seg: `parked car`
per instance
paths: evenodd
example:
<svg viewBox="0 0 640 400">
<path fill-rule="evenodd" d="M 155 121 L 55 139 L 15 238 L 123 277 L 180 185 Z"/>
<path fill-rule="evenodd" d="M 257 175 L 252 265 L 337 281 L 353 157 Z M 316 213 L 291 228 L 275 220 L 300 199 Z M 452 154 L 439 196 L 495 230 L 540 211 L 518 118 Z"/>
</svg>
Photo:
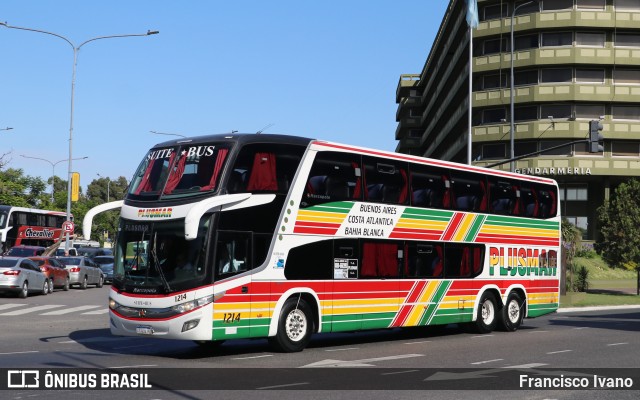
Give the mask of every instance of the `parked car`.
<svg viewBox="0 0 640 400">
<path fill-rule="evenodd" d="M 30 259 L 36 263 L 48 279 L 49 289 L 49 293 L 52 293 L 54 288 L 61 288 L 65 291 L 68 291 L 70 286 L 70 274 L 63 263 L 52 257 L 30 257 Z"/>
<path fill-rule="evenodd" d="M 104 248 L 86 247 L 82 247 L 77 249 L 78 255 L 81 256 L 85 256 L 91 259 L 93 259 L 98 256 L 113 255 L 113 253 L 111 249 Z"/>
<path fill-rule="evenodd" d="M 71 286 L 78 285 L 82 290 L 86 289 L 88 285 L 96 285 L 96 287 L 102 287 L 104 282 L 104 275 L 98 265 L 88 258 L 83 256 L 76 257 L 61 257 L 57 258 L 65 265 L 65 269 L 69 271 L 70 283 Z"/>
<path fill-rule="evenodd" d="M 39 256 L 44 252 L 46 248 L 41 246 L 18 245 L 11 248 L 6 254 L 6 256 L 19 257 L 24 257 Z"/>
<path fill-rule="evenodd" d="M 113 280 L 114 258 L 113 256 L 109 256 L 103 255 L 105 256 L 98 256 L 94 257 L 93 261 L 97 264 L 104 274 L 105 279 L 105 283 L 111 283 Z"/>
<path fill-rule="evenodd" d="M 19 298 L 26 298 L 30 292 L 36 292 L 45 295 L 48 293 L 48 281 L 45 275 L 41 271 L 39 267 L 31 259 L 20 257 L 5 257 L 0 257 L 0 291 L 7 292 L 15 292 Z"/>
</svg>

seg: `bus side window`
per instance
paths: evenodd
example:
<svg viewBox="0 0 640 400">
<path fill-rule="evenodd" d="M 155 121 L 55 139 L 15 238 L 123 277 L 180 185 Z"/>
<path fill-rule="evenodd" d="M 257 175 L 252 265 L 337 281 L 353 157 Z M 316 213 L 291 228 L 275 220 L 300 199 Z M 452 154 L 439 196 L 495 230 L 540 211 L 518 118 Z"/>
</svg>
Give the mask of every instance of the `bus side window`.
<svg viewBox="0 0 640 400">
<path fill-rule="evenodd" d="M 425 244 L 421 243 L 415 244 L 411 243 L 408 247 L 408 269 L 405 278 L 431 278 L 439 276 L 442 270 L 442 260 L 440 254 L 442 254 L 441 245 L 433 244 Z"/>
<path fill-rule="evenodd" d="M 454 209 L 462 211 L 487 211 L 486 186 L 484 179 L 481 175 L 475 175 L 463 173 L 452 174 L 451 189 Z"/>
<path fill-rule="evenodd" d="M 418 207 L 437 208 L 445 208 L 445 196 L 447 192 L 447 186 L 448 178 L 441 173 L 443 172 L 430 167 L 412 164 L 410 167 L 411 185 L 411 204 Z"/>
<path fill-rule="evenodd" d="M 367 201 L 397 204 L 406 204 L 408 197 L 407 193 L 408 187 L 408 180 L 406 164 L 370 157 L 364 157 L 363 160 L 365 175 L 364 180 L 366 183 L 364 194 Z"/>
<path fill-rule="evenodd" d="M 483 247 L 479 245 L 471 245 L 447 244 L 445 248 L 445 278 L 470 278 L 476 276 L 482 271 L 483 251 L 482 252 Z"/>
<path fill-rule="evenodd" d="M 243 147 L 237 157 L 231 173 L 227 179 L 226 188 L 229 193 L 254 192 L 265 192 L 285 194 L 288 192 L 292 179 L 299 165 L 304 150 L 304 146 L 280 144 L 250 144 Z"/>
<path fill-rule="evenodd" d="M 251 233 L 233 232 L 235 233 L 225 232 L 219 232 L 215 258 L 216 279 L 223 279 L 233 275 L 247 271 L 253 268 L 251 255 L 250 253 Z"/>
<path fill-rule="evenodd" d="M 307 180 L 301 203 L 302 208 L 318 204 L 336 201 L 355 200 L 361 199 L 361 180 L 360 157 L 349 153 L 327 152 L 319 152 L 315 159 Z"/>
<path fill-rule="evenodd" d="M 379 242 L 364 242 L 362 245 L 362 263 L 360 275 L 361 278 L 397 278 L 399 270 L 399 248 L 397 243 Z"/>
<path fill-rule="evenodd" d="M 506 215 L 520 215 L 520 191 L 517 185 L 511 182 L 502 180 L 497 180 L 494 178 L 490 178 L 489 184 L 490 206 L 490 210 L 492 213 Z"/>
</svg>

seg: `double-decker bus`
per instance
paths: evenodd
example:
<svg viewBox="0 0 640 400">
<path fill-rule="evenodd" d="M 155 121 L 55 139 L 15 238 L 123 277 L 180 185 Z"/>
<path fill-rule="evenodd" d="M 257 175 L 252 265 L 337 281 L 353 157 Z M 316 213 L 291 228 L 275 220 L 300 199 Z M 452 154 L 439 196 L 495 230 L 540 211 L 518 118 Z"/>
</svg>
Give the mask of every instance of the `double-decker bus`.
<svg viewBox="0 0 640 400">
<path fill-rule="evenodd" d="M 146 154 L 134 176 L 124 200 L 100 208 L 122 207 L 116 243 L 114 278 L 109 297 L 111 332 L 115 335 L 184 339 L 212 345 L 228 339 L 266 337 L 279 351 L 301 351 L 315 333 L 459 323 L 470 325 L 483 334 L 498 328 L 514 332 L 526 317 L 535 317 L 557 310 L 559 301 L 560 216 L 557 184 L 553 180 L 311 139 L 279 135 L 234 134 L 191 138 L 157 144 Z M 93 211 L 84 218 L 84 235 L 89 236 Z"/>
<path fill-rule="evenodd" d="M 48 247 L 60 238 L 61 230 L 63 224 L 66 219 L 66 213 L 64 212 L 0 205 L 0 248 L 2 253 L 14 246 L 23 245 L 28 245 Z"/>
</svg>

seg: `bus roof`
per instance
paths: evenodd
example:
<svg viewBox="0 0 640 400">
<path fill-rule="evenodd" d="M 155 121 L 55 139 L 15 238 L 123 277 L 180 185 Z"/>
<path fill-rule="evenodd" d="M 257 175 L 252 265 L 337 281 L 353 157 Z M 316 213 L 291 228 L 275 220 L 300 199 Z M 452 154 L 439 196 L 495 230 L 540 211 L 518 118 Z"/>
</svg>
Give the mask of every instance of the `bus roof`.
<svg viewBox="0 0 640 400">
<path fill-rule="evenodd" d="M 53 215 L 66 216 L 66 212 L 62 211 L 55 211 L 38 209 L 32 208 L 20 207 L 4 205 L 0 205 L 0 212 L 6 212 L 10 211 L 15 212 L 17 211 L 33 213 Z"/>
<path fill-rule="evenodd" d="M 296 144 L 306 146 L 314 140 L 314 139 L 297 136 L 274 134 L 258 134 L 254 133 L 250 134 L 228 133 L 183 138 L 164 142 L 156 144 L 153 148 L 164 148 L 170 146 L 174 146 L 187 143 L 196 145 L 209 143 L 214 141 L 217 142 L 226 142 L 236 144 L 264 143 L 285 144 Z"/>
<path fill-rule="evenodd" d="M 541 177 L 522 174 L 476 166 L 471 166 L 464 164 L 428 158 L 406 154 L 368 148 L 320 140 L 314 140 L 311 144 L 314 149 L 319 150 L 329 150 L 349 152 L 355 152 L 366 155 L 387 157 L 393 159 L 410 162 L 414 162 L 441 167 L 486 174 L 507 178 L 526 180 L 556 185 L 555 180 Z"/>
<path fill-rule="evenodd" d="M 557 185 L 553 179 L 516 173 L 500 170 L 487 168 L 428 158 L 389 151 L 379 150 L 334 142 L 320 140 L 297 136 L 276 134 L 252 134 L 229 133 L 223 134 L 209 135 L 176 139 L 156 144 L 152 149 L 169 147 L 187 143 L 196 145 L 209 143 L 213 141 L 220 142 L 227 142 L 235 144 L 266 143 L 296 144 L 306 146 L 311 145 L 316 150 L 330 150 L 352 152 L 357 152 L 361 154 L 386 157 L 398 160 L 414 162 L 441 167 L 486 174 L 508 178 L 525 180 Z"/>
</svg>

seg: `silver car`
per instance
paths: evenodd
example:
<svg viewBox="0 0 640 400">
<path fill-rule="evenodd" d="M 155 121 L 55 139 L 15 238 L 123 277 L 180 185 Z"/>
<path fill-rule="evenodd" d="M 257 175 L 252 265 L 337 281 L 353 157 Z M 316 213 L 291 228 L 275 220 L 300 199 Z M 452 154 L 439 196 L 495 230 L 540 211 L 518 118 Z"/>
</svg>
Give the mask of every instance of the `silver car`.
<svg viewBox="0 0 640 400">
<path fill-rule="evenodd" d="M 104 283 L 104 274 L 98 266 L 87 257 L 79 256 L 77 257 L 59 257 L 58 260 L 65 264 L 65 268 L 69 271 L 69 277 L 70 285 L 78 285 L 82 290 L 86 289 L 88 285 L 96 285 L 96 287 L 102 287 Z"/>
<path fill-rule="evenodd" d="M 48 293 L 49 284 L 47 279 L 35 262 L 26 258 L 18 257 L 0 257 L 0 291 L 7 291 L 17 293 L 18 297 L 22 298 L 26 298 L 30 292 L 36 292 L 44 295 Z"/>
</svg>

